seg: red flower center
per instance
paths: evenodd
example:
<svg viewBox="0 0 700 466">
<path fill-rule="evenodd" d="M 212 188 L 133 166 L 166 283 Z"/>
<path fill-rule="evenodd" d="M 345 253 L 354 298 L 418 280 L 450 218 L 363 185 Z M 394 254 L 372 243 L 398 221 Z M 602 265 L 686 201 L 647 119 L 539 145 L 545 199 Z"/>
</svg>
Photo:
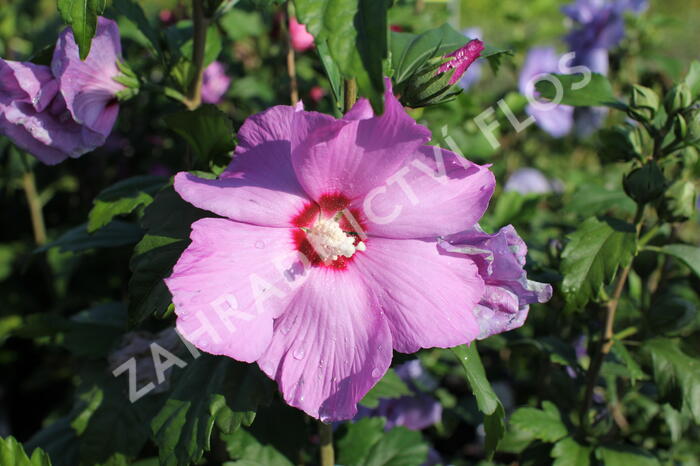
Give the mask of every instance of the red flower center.
<svg viewBox="0 0 700 466">
<path fill-rule="evenodd" d="M 293 230 L 292 238 L 298 251 L 304 255 L 312 266 L 326 267 L 340 270 L 344 270 L 353 259 L 355 254 L 364 251 L 367 239 L 365 227 L 359 209 L 349 207 L 351 199 L 341 194 L 324 194 L 317 202 L 309 202 L 292 220 L 292 224 L 298 228 Z"/>
</svg>

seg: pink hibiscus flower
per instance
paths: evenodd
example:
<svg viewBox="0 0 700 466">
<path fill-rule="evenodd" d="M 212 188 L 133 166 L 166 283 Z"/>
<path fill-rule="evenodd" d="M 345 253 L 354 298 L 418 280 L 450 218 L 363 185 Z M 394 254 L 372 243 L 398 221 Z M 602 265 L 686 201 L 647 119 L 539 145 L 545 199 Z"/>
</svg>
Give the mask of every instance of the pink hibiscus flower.
<svg viewBox="0 0 700 466">
<path fill-rule="evenodd" d="M 442 237 L 473 229 L 485 211 L 496 184 L 490 171 L 448 151 L 428 145 L 430 132 L 409 117 L 389 89 L 383 116 L 374 116 L 368 101 L 362 99 L 341 119 L 295 107 L 277 106 L 247 119 L 238 134 L 240 142 L 230 167 L 215 181 L 180 172 L 175 178 L 175 190 L 187 201 L 224 218 L 205 218 L 192 224 L 192 242 L 180 258 L 166 282 L 173 295 L 179 332 L 203 351 L 257 364 L 271 378 L 277 381 L 286 402 L 323 421 L 350 419 L 356 414 L 358 402 L 390 367 L 393 350 L 410 354 L 422 348 L 451 347 L 471 342 L 483 332 L 474 311 L 487 290 L 479 265 L 469 255 L 447 251 L 438 244 Z"/>
</svg>

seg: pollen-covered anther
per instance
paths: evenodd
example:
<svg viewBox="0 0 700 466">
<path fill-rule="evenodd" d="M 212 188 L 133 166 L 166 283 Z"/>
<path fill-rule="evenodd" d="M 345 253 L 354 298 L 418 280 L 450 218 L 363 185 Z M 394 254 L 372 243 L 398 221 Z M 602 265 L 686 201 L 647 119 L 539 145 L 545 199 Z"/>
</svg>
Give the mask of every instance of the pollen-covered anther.
<svg viewBox="0 0 700 466">
<path fill-rule="evenodd" d="M 362 251 L 366 249 L 364 243 L 360 242 L 355 246 L 355 239 L 356 237 L 342 230 L 338 222 L 333 219 L 319 219 L 313 226 L 306 231 L 308 240 L 316 252 L 324 262 L 335 261 L 341 256 L 349 258 L 357 251 Z"/>
</svg>

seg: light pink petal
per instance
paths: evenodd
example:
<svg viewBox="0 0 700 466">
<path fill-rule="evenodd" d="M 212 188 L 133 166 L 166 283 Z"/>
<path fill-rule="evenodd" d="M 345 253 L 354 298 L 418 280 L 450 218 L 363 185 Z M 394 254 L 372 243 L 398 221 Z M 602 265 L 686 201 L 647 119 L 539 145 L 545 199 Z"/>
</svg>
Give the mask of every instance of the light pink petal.
<svg viewBox="0 0 700 466">
<path fill-rule="evenodd" d="M 369 235 L 394 238 L 423 238 L 447 235 L 468 229 L 475 225 L 485 212 L 495 187 L 494 175 L 488 168 L 477 165 L 449 151 L 433 146 L 424 146 L 406 159 L 404 165 L 391 176 L 384 185 L 379 186 L 355 203 L 364 215 Z"/>
<path fill-rule="evenodd" d="M 357 413 L 357 404 L 387 371 L 392 357 L 392 341 L 386 321 L 374 305 L 361 276 L 349 269 L 342 272 L 326 268 L 314 268 L 285 313 L 275 321 L 274 335 L 270 347 L 257 363 L 266 374 L 277 381 L 286 402 L 325 422 L 350 419 Z"/>
<path fill-rule="evenodd" d="M 407 158 L 430 138 L 429 131 L 415 122 L 404 110 L 389 88 L 385 95 L 385 111 L 383 115 L 357 120 L 330 120 L 309 112 L 295 112 L 292 128 L 292 164 L 301 185 L 313 199 L 318 200 L 322 195 L 340 193 L 352 199 L 359 199 L 375 187 L 382 184 L 404 164 Z M 366 110 L 361 108 L 351 114 L 352 118 L 364 117 Z"/>
<path fill-rule="evenodd" d="M 296 179 L 290 160 L 290 148 L 289 135 L 291 118 L 295 111 L 293 107 L 277 106 L 266 111 L 248 118 L 238 133 L 239 141 L 233 161 L 219 179 L 213 180 L 202 179 L 184 172 L 175 176 L 175 189 L 185 200 L 198 207 L 241 222 L 267 226 L 291 226 L 291 220 L 309 203 L 308 198 Z"/>
<path fill-rule="evenodd" d="M 477 337 L 479 328 L 472 312 L 484 293 L 484 284 L 474 263 L 464 258 L 440 253 L 435 242 L 425 241 L 370 238 L 367 243 L 367 250 L 354 256 L 352 265 L 356 266 L 371 290 L 388 320 L 395 351 L 411 353 L 423 348 L 439 347 L 446 348 L 468 343 Z"/>
<path fill-rule="evenodd" d="M 191 244 L 181 256 L 166 283 L 173 296 L 178 331 L 196 346 L 206 352 L 225 355 L 241 361 L 252 362 L 259 358 L 270 343 L 274 319 L 288 306 L 297 288 L 309 276 L 291 241 L 291 233 L 288 229 L 258 227 L 222 219 L 206 218 L 192 224 Z"/>
<path fill-rule="evenodd" d="M 117 93 L 126 87 L 113 80 L 119 73 L 117 61 L 121 59 L 121 49 L 119 31 L 115 22 L 102 17 L 98 17 L 97 29 L 93 39 L 89 55 L 84 61 L 80 60 L 78 48 L 73 37 L 72 30 L 68 28 L 62 32 L 56 45 L 51 67 L 60 84 L 60 90 L 75 121 L 107 136 L 113 127 L 118 111 L 114 100 Z"/>
</svg>

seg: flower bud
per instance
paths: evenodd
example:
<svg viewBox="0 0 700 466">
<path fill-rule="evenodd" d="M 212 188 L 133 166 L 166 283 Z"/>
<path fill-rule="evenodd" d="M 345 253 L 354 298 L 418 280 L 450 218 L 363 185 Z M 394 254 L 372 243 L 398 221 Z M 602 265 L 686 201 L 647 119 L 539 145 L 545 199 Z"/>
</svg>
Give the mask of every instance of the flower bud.
<svg viewBox="0 0 700 466">
<path fill-rule="evenodd" d="M 678 180 L 671 185 L 666 191 L 657 206 L 657 210 L 660 217 L 669 222 L 682 222 L 687 220 L 694 214 L 696 206 L 696 198 L 697 194 L 695 186 L 692 182 L 684 180 Z"/>
<path fill-rule="evenodd" d="M 677 114 L 674 118 L 674 123 L 673 127 L 675 136 L 680 142 L 686 138 L 688 130 L 686 121 L 682 114 Z"/>
<path fill-rule="evenodd" d="M 659 107 L 659 97 L 652 89 L 639 85 L 634 85 L 631 99 L 629 116 L 639 121 L 642 120 L 649 120 L 653 119 Z"/>
<path fill-rule="evenodd" d="M 688 107 L 692 104 L 692 98 L 690 90 L 686 83 L 680 83 L 667 92 L 664 101 L 665 108 L 668 114 L 681 111 Z"/>
<path fill-rule="evenodd" d="M 600 144 L 599 154 L 606 160 L 611 162 L 620 161 L 626 161 L 643 158 L 646 132 L 640 128 L 630 125 L 625 125 L 609 129 L 601 130 L 599 134 Z"/>
<path fill-rule="evenodd" d="M 623 187 L 628 196 L 634 200 L 639 204 L 645 204 L 656 199 L 664 193 L 665 185 L 665 179 L 663 174 L 656 163 L 652 161 L 647 163 L 641 167 L 635 169 L 625 176 L 623 180 Z"/>
<path fill-rule="evenodd" d="M 452 99 L 463 90 L 455 85 L 473 62 L 478 59 L 484 48 L 482 41 L 476 39 L 470 41 L 464 46 L 442 57 L 434 57 L 426 61 L 424 65 L 406 81 L 405 85 L 401 89 L 401 101 L 404 105 L 415 108 L 442 103 Z"/>
<path fill-rule="evenodd" d="M 694 140 L 700 138 L 700 109 L 692 109 L 691 111 L 687 112 L 685 116 L 688 126 L 688 135 L 690 139 Z"/>
</svg>

